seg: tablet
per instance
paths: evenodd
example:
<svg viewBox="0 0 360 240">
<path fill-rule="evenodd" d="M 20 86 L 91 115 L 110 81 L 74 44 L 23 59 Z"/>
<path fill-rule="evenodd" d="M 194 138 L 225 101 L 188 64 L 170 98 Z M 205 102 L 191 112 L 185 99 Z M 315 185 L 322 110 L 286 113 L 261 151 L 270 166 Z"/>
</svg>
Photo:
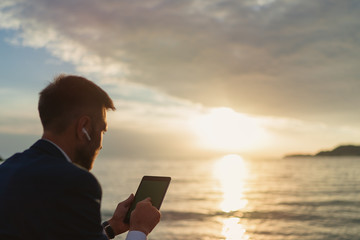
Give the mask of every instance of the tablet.
<svg viewBox="0 0 360 240">
<path fill-rule="evenodd" d="M 137 203 L 149 197 L 151 198 L 152 205 L 158 209 L 159 210 L 160 208 L 166 193 L 171 180 L 171 178 L 170 177 L 158 176 L 143 176 L 143 177 L 137 190 L 135 196 L 135 198 L 130 207 L 125 217 L 124 222 L 129 224 L 130 220 L 131 213 L 135 208 Z"/>
</svg>

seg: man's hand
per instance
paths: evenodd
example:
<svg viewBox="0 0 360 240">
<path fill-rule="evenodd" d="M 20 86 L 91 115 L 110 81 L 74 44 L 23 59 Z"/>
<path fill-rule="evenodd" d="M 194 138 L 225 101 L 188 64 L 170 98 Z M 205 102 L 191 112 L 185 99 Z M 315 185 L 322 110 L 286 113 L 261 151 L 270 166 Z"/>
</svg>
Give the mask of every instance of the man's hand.
<svg viewBox="0 0 360 240">
<path fill-rule="evenodd" d="M 125 232 L 129 230 L 129 225 L 125 223 L 124 224 L 124 219 L 129 208 L 131 204 L 134 199 L 134 195 L 132 193 L 127 200 L 124 201 L 119 203 L 112 217 L 108 222 L 114 231 L 115 235 L 117 235 Z"/>
<path fill-rule="evenodd" d="M 148 198 L 144 200 L 137 203 L 136 207 L 131 214 L 130 221 L 130 231 L 140 231 L 146 234 L 147 235 L 152 231 L 159 222 L 160 220 L 161 215 L 159 211 L 153 206 L 152 205 L 151 200 L 152 199 Z"/>
</svg>

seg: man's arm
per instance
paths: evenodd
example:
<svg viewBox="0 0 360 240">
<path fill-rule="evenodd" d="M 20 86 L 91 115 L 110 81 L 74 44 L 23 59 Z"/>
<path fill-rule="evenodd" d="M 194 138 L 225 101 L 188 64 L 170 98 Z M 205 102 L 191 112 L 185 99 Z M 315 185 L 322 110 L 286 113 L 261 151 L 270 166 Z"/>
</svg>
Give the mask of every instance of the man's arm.
<svg viewBox="0 0 360 240">
<path fill-rule="evenodd" d="M 101 240 L 106 239 L 101 224 L 101 215 L 100 208 L 102 191 L 100 185 L 96 179 L 91 173 L 83 172 L 83 174 L 79 174 L 72 179 L 72 186 L 65 188 L 64 195 L 60 197 L 57 202 L 59 203 L 57 214 L 62 222 L 59 227 L 62 227 L 65 236 L 66 232 L 70 233 L 71 239 L 86 240 Z"/>
<path fill-rule="evenodd" d="M 59 186 L 59 191 L 55 191 L 59 196 L 52 197 L 52 201 L 47 201 L 51 206 L 47 207 L 53 209 L 46 214 L 49 214 L 47 224 L 51 223 L 48 229 L 43 230 L 49 233 L 52 238 L 48 239 L 89 240 L 107 240 L 107 238 L 103 231 L 101 224 L 101 215 L 100 211 L 101 195 L 101 188 L 95 177 L 91 174 L 85 171 L 81 173 L 78 171 L 76 175 L 69 172 L 70 176 L 65 176 L 66 181 L 58 182 Z"/>
</svg>

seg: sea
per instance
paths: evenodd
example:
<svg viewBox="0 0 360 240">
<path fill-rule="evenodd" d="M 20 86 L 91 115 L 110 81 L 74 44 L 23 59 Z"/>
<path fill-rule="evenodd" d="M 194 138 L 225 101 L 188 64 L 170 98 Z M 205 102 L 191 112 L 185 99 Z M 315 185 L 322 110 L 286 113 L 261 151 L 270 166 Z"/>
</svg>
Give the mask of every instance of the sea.
<svg viewBox="0 0 360 240">
<path fill-rule="evenodd" d="M 333 157 L 270 159 L 248 159 L 232 154 L 219 157 L 203 159 L 146 159 L 98 158 L 92 171 L 103 187 L 102 216 L 104 220 L 110 218 L 118 202 L 127 198 L 130 194 L 135 192 L 143 175 L 171 176 L 172 180 L 160 210 L 162 215 L 161 221 L 148 237 L 149 240 L 213 240 L 217 239 L 232 240 L 252 239 L 257 240 L 355 240 L 360 239 L 360 157 Z M 118 235 L 116 239 L 125 239 L 125 235 Z"/>
</svg>

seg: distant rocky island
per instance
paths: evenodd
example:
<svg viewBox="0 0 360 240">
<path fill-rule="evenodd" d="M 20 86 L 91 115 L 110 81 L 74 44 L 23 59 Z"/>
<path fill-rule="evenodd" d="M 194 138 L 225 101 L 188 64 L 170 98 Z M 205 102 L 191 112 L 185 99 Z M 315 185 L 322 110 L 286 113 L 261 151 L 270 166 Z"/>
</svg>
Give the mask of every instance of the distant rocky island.
<svg viewBox="0 0 360 240">
<path fill-rule="evenodd" d="M 313 155 L 311 154 L 293 154 L 285 155 L 284 158 L 307 157 L 320 157 L 327 156 L 332 157 L 332 156 L 336 157 L 343 156 L 360 156 L 360 146 L 352 145 L 340 145 L 332 150 L 326 151 L 321 151 Z"/>
</svg>

